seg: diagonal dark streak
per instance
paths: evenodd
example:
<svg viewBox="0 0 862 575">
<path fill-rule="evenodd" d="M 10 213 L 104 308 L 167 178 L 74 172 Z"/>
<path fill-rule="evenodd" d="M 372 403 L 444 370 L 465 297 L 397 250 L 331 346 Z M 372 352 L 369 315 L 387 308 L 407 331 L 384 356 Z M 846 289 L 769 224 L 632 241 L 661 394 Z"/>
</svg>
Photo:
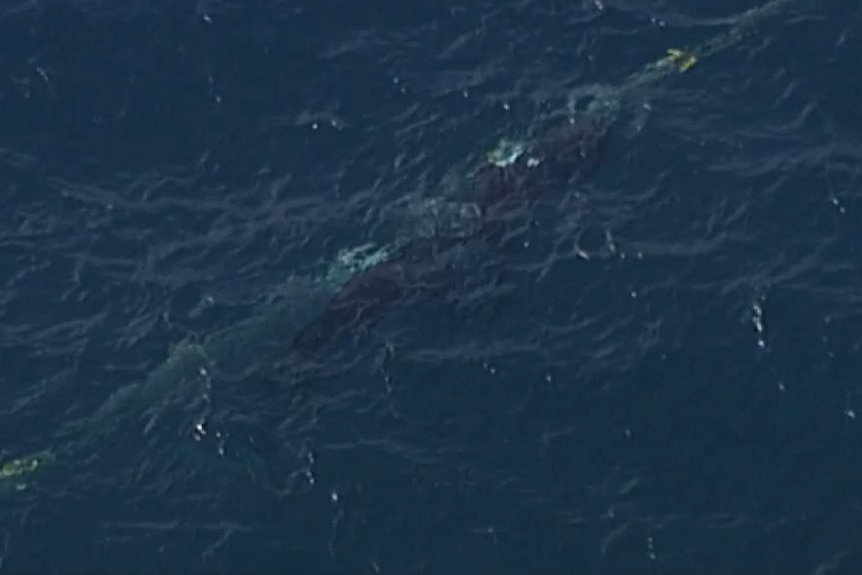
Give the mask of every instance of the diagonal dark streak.
<svg viewBox="0 0 862 575">
<path fill-rule="evenodd" d="M 56 433 L 57 445 L 0 462 L 0 493 L 14 493 L 28 488 L 38 472 L 85 458 L 100 441 L 113 434 L 124 422 L 139 420 L 142 414 L 166 394 L 186 383 L 243 370 L 263 346 L 277 342 L 286 349 L 313 350 L 337 340 L 345 332 L 368 324 L 394 302 L 420 289 L 424 295 L 443 288 L 438 273 L 446 267 L 452 249 L 475 240 L 499 249 L 509 235 L 511 211 L 542 195 L 588 177 L 600 166 L 605 141 L 624 104 L 632 92 L 694 67 L 699 61 L 734 46 L 750 34 L 762 20 L 802 0 L 772 0 L 739 15 L 733 25 L 690 50 L 672 50 L 615 85 L 589 85 L 574 92 L 568 115 L 541 119 L 526 129 L 523 141 L 503 140 L 489 155 L 469 158 L 456 165 L 431 195 L 409 196 L 384 210 L 384 228 L 372 234 L 372 243 L 340 252 L 333 261 L 324 263 L 315 273 L 288 278 L 282 299 L 236 326 L 197 341 L 184 341 L 172 348 L 167 359 L 143 380 L 118 389 L 91 415 L 65 425 Z"/>
</svg>

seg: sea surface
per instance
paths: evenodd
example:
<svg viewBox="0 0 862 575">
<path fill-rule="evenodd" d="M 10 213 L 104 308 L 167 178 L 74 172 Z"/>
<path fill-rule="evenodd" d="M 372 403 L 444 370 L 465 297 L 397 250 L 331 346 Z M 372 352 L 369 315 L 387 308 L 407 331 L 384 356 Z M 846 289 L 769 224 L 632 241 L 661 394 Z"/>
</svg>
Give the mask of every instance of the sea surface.
<svg viewBox="0 0 862 575">
<path fill-rule="evenodd" d="M 261 348 L 243 372 L 188 381 L 126 417 L 104 441 L 0 498 L 0 573 L 297 573 L 862 574 L 862 208 L 862 5 L 856 0 L 799 0 L 767 19 L 737 44 L 633 95 L 613 126 L 596 172 L 576 185 L 551 191 L 525 205 L 505 246 L 465 246 L 444 288 L 402 299 L 311 353 L 274 340 Z M 274 296 L 295 271 L 367 241 L 373 215 L 406 194 L 436 186 L 451 165 L 494 144 L 489 138 L 531 118 L 564 110 L 579 86 L 618 83 L 672 49 L 692 46 L 732 26 L 755 1 L 685 2 L 681 0 L 197 1 L 6 0 L 0 7 L 0 450 L 5 460 L 55 446 L 63 425 L 93 413 L 117 390 L 144 380 L 179 342 L 196 340 L 241 321 Z"/>
</svg>

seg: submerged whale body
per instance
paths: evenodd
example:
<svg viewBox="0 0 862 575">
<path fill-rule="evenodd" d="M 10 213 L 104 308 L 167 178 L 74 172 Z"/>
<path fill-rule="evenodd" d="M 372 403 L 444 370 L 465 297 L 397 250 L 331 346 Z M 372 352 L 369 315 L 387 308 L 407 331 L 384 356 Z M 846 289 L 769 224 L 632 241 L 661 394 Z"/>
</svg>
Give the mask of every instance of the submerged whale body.
<svg viewBox="0 0 862 575">
<path fill-rule="evenodd" d="M 503 140 L 489 155 L 467 158 L 452 168 L 433 194 L 412 194 L 382 210 L 384 225 L 371 235 L 371 243 L 343 251 L 312 274 L 297 274 L 287 280 L 286 296 L 238 325 L 200 340 L 184 341 L 172 348 L 167 359 L 145 378 L 118 391 L 93 413 L 60 428 L 57 445 L 0 461 L 0 493 L 17 493 L 29 487 L 35 475 L 90 455 L 95 445 L 129 420 L 135 420 L 169 391 L 196 377 L 218 378 L 218 370 L 247 365 L 268 341 L 303 350 L 320 346 L 377 318 L 391 303 L 415 293 L 437 293 L 440 270 L 453 266 L 471 266 L 464 255 L 479 245 L 482 258 L 498 249 L 509 235 L 512 217 L 524 213 L 531 199 L 588 178 L 601 164 L 603 146 L 624 102 L 640 90 L 676 74 L 686 72 L 701 60 L 734 46 L 756 29 L 757 23 L 801 0 L 770 0 L 735 17 L 732 25 L 690 50 L 672 49 L 615 85 L 589 86 L 575 93 L 567 117 L 545 118 L 528 127 L 524 140 Z"/>
</svg>

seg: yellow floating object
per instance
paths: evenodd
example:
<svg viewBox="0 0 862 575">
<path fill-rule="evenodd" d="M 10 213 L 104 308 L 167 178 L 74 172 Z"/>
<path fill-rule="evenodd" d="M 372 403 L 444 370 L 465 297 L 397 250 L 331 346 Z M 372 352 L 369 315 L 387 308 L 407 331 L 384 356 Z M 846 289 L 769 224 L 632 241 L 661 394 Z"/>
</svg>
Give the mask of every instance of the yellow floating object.
<svg viewBox="0 0 862 575">
<path fill-rule="evenodd" d="M 9 461 L 0 464 L 0 493 L 4 492 L 8 489 L 15 491 L 22 491 L 28 488 L 29 484 L 24 480 L 44 465 L 52 462 L 55 459 L 53 453 L 48 450 L 44 450 L 32 454 Z"/>
<path fill-rule="evenodd" d="M 697 58 L 693 53 L 678 49 L 667 49 L 667 58 L 671 63 L 675 65 L 680 72 L 684 72 L 688 70 L 697 63 Z"/>
</svg>

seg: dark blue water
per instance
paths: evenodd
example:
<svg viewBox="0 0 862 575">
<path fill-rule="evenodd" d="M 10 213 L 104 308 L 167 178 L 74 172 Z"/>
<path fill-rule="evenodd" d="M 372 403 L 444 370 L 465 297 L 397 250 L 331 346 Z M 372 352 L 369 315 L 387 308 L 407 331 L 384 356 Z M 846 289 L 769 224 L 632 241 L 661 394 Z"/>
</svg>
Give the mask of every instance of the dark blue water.
<svg viewBox="0 0 862 575">
<path fill-rule="evenodd" d="M 298 355 L 285 342 L 269 341 L 242 375 L 187 382 L 137 413 L 79 460 L 50 470 L 24 490 L 4 494 L 0 506 L 0 570 L 12 573 L 444 573 L 858 573 L 862 563 L 862 391 L 860 387 L 862 139 L 858 54 L 862 53 L 862 9 L 856 1 L 800 0 L 738 44 L 690 70 L 637 93 L 613 128 L 598 171 L 579 185 L 552 191 L 525 210 L 513 238 L 500 249 L 468 245 L 446 287 L 395 302 L 382 315 L 315 351 Z M 240 322 L 296 269 L 366 240 L 368 214 L 417 189 L 434 185 L 450 166 L 510 125 L 566 107 L 569 93 L 586 83 L 615 83 L 672 48 L 695 44 L 723 29 L 753 3 L 741 0 L 706 6 L 672 2 L 310 2 L 70 2 L 7 2 L 0 10 L 0 452 L 8 459 L 55 445 L 62 424 L 92 413 L 117 389 L 142 380 L 164 361 L 172 345 Z"/>
</svg>

